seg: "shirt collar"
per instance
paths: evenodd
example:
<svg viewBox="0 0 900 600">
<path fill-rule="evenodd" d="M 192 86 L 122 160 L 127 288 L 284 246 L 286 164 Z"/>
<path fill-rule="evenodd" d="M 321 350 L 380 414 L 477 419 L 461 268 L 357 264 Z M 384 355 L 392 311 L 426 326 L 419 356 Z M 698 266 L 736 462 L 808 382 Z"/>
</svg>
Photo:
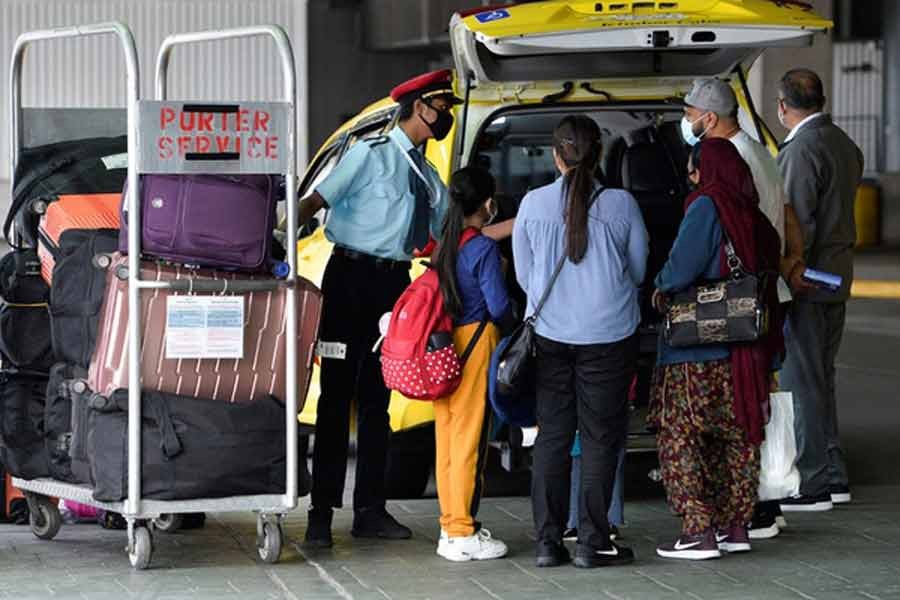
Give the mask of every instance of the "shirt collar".
<svg viewBox="0 0 900 600">
<path fill-rule="evenodd" d="M 793 128 L 783 142 L 785 143 L 789 142 L 794 139 L 801 129 L 811 121 L 823 115 L 823 112 L 817 112 L 811 115 L 810 115 L 804 119 Z"/>
<path fill-rule="evenodd" d="M 391 130 L 388 135 L 400 144 L 404 151 L 408 152 L 416 147 L 400 126 L 398 125 Z"/>
</svg>

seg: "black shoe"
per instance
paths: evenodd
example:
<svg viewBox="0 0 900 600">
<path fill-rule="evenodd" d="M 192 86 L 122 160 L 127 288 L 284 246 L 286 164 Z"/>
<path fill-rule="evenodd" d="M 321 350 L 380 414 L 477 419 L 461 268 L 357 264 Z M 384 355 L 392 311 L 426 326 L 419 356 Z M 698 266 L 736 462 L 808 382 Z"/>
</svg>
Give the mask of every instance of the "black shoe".
<svg viewBox="0 0 900 600">
<path fill-rule="evenodd" d="M 374 538 L 394 540 L 404 540 L 412 537 L 412 531 L 394 519 L 384 508 L 370 508 L 359 510 L 355 512 L 351 536 L 358 538 Z"/>
<path fill-rule="evenodd" d="M 829 489 L 831 500 L 833 504 L 847 504 L 852 501 L 852 497 L 850 489 L 848 486 L 838 485 L 832 485 Z"/>
<path fill-rule="evenodd" d="M 582 568 L 595 568 L 599 567 L 627 565 L 633 562 L 635 558 L 634 552 L 630 548 L 619 546 L 612 542 L 610 548 L 606 549 L 596 549 L 580 543 L 576 548 L 576 553 L 573 563 L 575 567 Z"/>
<path fill-rule="evenodd" d="M 536 566 L 540 568 L 561 566 L 570 562 L 571 557 L 568 551 L 562 543 L 543 542 L 539 542 L 537 546 L 536 555 Z"/>
<path fill-rule="evenodd" d="M 768 502 L 760 502 L 755 505 L 754 512 L 749 527 L 749 537 L 751 540 L 770 539 L 779 535 L 781 531 L 776 518 L 776 513 L 777 503 L 774 507 Z M 779 507 L 778 512 L 781 512 Z"/>
<path fill-rule="evenodd" d="M 813 512 L 830 511 L 833 507 L 832 499 L 829 493 L 825 493 L 817 496 L 808 496 L 800 494 L 781 501 L 780 506 L 781 510 L 785 512 Z"/>
<path fill-rule="evenodd" d="M 578 536 L 578 532 L 576 528 L 569 528 L 564 531 L 563 536 L 563 541 L 577 541 Z"/>
<path fill-rule="evenodd" d="M 610 541 L 614 541 L 622 539 L 621 533 L 617 527 L 611 524 L 609 528 L 610 534 Z"/>
<path fill-rule="evenodd" d="M 313 509 L 308 512 L 308 523 L 303 544 L 305 548 L 318 549 L 330 548 L 334 545 L 331 530 L 333 514 L 332 509 L 321 510 Z"/>
</svg>

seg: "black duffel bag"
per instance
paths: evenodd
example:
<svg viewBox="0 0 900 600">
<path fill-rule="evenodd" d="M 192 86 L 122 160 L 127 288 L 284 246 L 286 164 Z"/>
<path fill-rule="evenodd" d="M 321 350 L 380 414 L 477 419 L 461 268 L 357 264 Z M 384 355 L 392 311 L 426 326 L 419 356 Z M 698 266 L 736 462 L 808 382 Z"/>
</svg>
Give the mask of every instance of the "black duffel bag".
<svg viewBox="0 0 900 600">
<path fill-rule="evenodd" d="M 48 460 L 44 439 L 44 403 L 47 379 L 45 374 L 21 370 L 0 370 L 0 459 L 7 471 L 15 477 L 31 479 L 49 476 Z"/>
<path fill-rule="evenodd" d="M 118 193 L 122 190 L 127 174 L 126 164 L 121 158 L 127 151 L 127 136 L 105 138 L 91 138 L 55 143 L 23 150 L 17 166 L 13 199 L 4 224 L 4 235 L 12 247 L 13 226 L 19 238 L 19 247 L 37 247 L 39 221 L 48 204 L 62 194 Z"/>
<path fill-rule="evenodd" d="M 40 275 L 40 262 L 34 249 L 11 250 L 0 261 L 0 294 L 4 300 L 0 308 L 0 352 L 7 361 L 18 368 L 46 372 L 54 362 L 50 332 L 50 317 L 48 309 L 49 288 Z"/>
<path fill-rule="evenodd" d="M 106 269 L 112 261 L 110 255 L 117 250 L 119 233 L 117 229 L 70 229 L 61 234 L 53 272 L 53 284 L 50 291 L 50 315 L 51 337 L 54 354 L 59 360 L 85 368 L 89 367 L 96 343 L 99 315 L 106 287 Z"/>
<path fill-rule="evenodd" d="M 263 494 L 282 494 L 286 490 L 285 406 L 272 396 L 254 403 L 228 403 L 149 391 L 143 391 L 142 399 L 142 497 L 146 499 L 177 500 Z M 116 390 L 109 399 L 99 395 L 92 396 L 87 446 L 95 501 L 122 501 L 128 496 L 128 395 L 126 390 Z"/>
<path fill-rule="evenodd" d="M 64 363 L 58 363 L 51 368 L 46 390 L 44 429 L 50 476 L 55 479 L 73 483 L 90 483 L 89 467 L 86 460 L 86 450 L 82 450 L 80 454 L 76 454 L 75 446 L 80 442 L 80 447 L 85 448 L 86 420 L 88 413 L 87 403 L 90 393 L 85 380 L 88 371 L 81 367 Z"/>
</svg>

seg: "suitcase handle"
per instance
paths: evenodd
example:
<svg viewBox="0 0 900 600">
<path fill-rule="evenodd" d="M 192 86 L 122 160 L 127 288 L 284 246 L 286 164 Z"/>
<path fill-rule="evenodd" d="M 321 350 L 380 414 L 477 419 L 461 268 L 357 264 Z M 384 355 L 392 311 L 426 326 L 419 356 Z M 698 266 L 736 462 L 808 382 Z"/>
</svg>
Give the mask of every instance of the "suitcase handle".
<svg viewBox="0 0 900 600">
<path fill-rule="evenodd" d="M 167 281 L 144 282 L 144 287 L 151 287 L 159 289 L 166 289 L 178 292 L 196 293 L 234 293 L 238 294 L 254 292 L 263 292 L 274 291 L 288 284 L 283 280 L 275 279 L 258 279 L 246 280 L 224 279 L 204 279 L 187 278 Z M 117 278 L 124 281 L 128 279 L 128 266 L 123 264 L 117 267 L 115 274 Z"/>
</svg>

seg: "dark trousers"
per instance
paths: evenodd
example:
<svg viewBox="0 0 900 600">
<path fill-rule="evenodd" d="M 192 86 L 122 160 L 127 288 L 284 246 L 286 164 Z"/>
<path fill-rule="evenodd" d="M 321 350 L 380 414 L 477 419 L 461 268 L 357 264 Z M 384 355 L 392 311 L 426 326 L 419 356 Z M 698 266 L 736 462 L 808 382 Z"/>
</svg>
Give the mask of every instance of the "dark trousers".
<svg viewBox="0 0 900 600">
<path fill-rule="evenodd" d="M 312 506 L 317 509 L 341 508 L 347 467 L 350 418 L 350 407 L 355 399 L 357 410 L 357 457 L 353 505 L 355 509 L 382 507 L 385 502 L 384 483 L 386 462 L 390 433 L 388 410 L 390 391 L 385 388 L 380 366 L 380 354 L 372 349 L 379 336 L 378 321 L 383 314 L 391 311 L 395 302 L 411 281 L 407 270 L 386 271 L 372 264 L 332 255 L 326 269 L 323 281 L 324 304 L 320 336 L 321 342 L 334 342 L 346 345 L 346 358 L 321 358 L 321 395 L 318 403 L 313 466 Z"/>
<path fill-rule="evenodd" d="M 580 345 L 562 344 L 537 336 L 537 418 L 539 430 L 533 453 L 532 502 L 538 542 L 560 543 L 566 525 L 569 506 L 571 458 L 570 454 L 576 430 L 580 431 L 582 451 L 581 492 L 578 527 L 579 543 L 598 549 L 610 549 L 608 510 L 611 501 L 619 451 L 625 443 L 628 419 L 628 390 L 636 369 L 638 338 L 634 336 L 610 344 Z"/>
<path fill-rule="evenodd" d="M 839 439 L 835 389 L 835 361 L 841 342 L 844 326 L 846 309 L 844 303 L 816 303 L 799 300 L 793 302 L 789 310 L 785 329 L 786 357 L 780 380 L 781 389 L 792 392 L 795 415 L 795 433 L 797 448 L 797 466 L 801 476 L 801 493 L 808 496 L 827 495 L 831 486 L 848 486 L 848 473 Z"/>
</svg>

